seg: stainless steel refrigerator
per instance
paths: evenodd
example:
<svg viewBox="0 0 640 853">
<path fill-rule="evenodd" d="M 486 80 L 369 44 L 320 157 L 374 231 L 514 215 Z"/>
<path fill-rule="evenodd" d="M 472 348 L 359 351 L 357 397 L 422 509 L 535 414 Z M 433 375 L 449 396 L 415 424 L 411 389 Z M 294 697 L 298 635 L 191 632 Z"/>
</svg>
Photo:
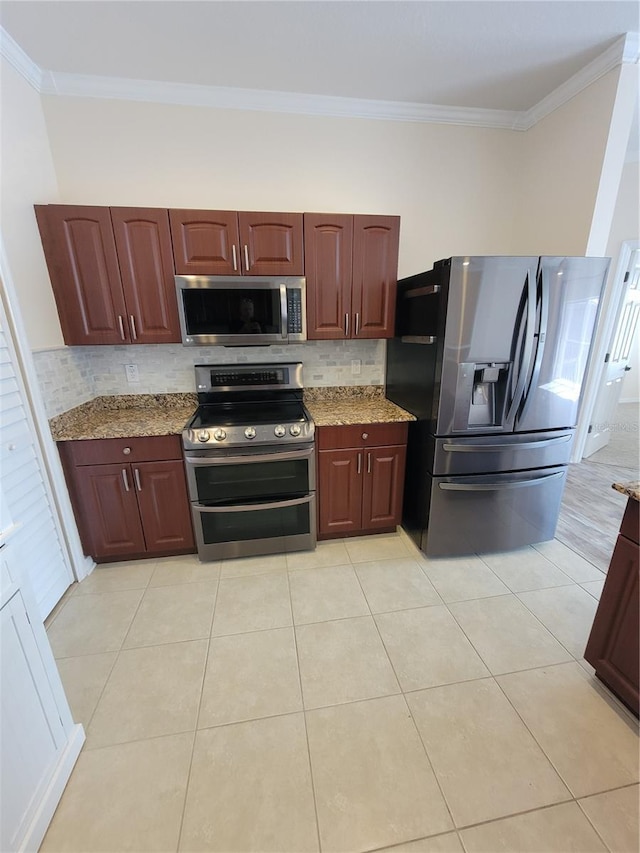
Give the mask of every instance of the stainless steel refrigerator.
<svg viewBox="0 0 640 853">
<path fill-rule="evenodd" d="M 398 281 L 396 335 L 387 345 L 386 396 L 415 415 L 418 420 L 410 425 L 402 525 L 428 556 L 448 556 L 504 550 L 551 539 L 555 531 L 576 424 L 584 376 L 610 260 L 605 258 L 562 257 L 464 257 L 438 261 L 432 270 Z"/>
</svg>

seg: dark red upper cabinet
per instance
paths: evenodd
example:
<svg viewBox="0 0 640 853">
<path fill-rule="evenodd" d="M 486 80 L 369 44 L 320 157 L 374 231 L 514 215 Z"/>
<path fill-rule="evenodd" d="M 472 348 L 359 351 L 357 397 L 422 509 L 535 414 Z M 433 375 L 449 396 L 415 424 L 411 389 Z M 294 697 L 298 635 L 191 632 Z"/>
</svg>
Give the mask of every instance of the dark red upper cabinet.
<svg viewBox="0 0 640 853">
<path fill-rule="evenodd" d="M 237 211 L 219 211 L 171 209 L 169 213 L 175 268 L 175 272 L 180 275 L 240 275 L 240 244 Z"/>
<path fill-rule="evenodd" d="M 400 218 L 395 216 L 377 216 L 355 215 L 354 223 L 352 309 L 354 314 L 354 338 L 391 338 L 394 333 Z"/>
<path fill-rule="evenodd" d="M 117 344 L 130 341 L 129 327 L 109 209 L 104 207 L 65 205 L 36 205 L 35 211 L 65 343 L 71 345 Z"/>
<path fill-rule="evenodd" d="M 241 267 L 244 274 L 253 275 L 289 275 L 300 276 L 304 275 L 303 214 L 290 213 L 238 212 L 238 217 L 241 253 Z"/>
<path fill-rule="evenodd" d="M 315 339 L 343 339 L 349 336 L 349 326 L 351 315 L 351 289 L 353 234 L 353 216 L 342 214 L 312 214 L 304 214 L 304 237 L 307 292 L 307 321 L 308 337 Z"/>
<path fill-rule="evenodd" d="M 391 338 L 394 332 L 400 218 L 395 216 L 316 214 L 305 214 L 305 255 L 307 286 L 308 339 L 342 339 Z"/>
<path fill-rule="evenodd" d="M 167 209 L 115 207 L 110 209 L 116 246 L 127 309 L 131 340 L 136 343 L 177 343 L 181 341 L 174 277 L 172 248 L 168 213 Z"/>
</svg>

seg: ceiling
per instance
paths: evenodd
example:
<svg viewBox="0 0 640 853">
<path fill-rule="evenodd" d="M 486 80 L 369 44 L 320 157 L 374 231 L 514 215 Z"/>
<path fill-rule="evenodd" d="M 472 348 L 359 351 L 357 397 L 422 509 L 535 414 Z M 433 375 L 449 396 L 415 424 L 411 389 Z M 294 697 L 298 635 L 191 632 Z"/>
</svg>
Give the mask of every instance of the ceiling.
<svg viewBox="0 0 640 853">
<path fill-rule="evenodd" d="M 142 80 L 461 107 L 522 111 L 530 109 L 601 54 L 626 32 L 640 31 L 640 5 L 633 0 L 359 0 L 221 0 L 70 0 L 1 0 L 0 24 L 42 71 Z"/>
</svg>

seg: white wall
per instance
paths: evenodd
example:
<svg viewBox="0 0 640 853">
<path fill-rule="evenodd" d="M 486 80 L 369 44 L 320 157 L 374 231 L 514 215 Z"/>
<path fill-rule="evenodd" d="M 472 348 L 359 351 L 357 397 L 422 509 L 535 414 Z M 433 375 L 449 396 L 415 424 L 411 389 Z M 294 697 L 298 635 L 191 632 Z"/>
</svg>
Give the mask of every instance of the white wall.
<svg viewBox="0 0 640 853">
<path fill-rule="evenodd" d="M 620 69 L 615 68 L 536 124 L 522 136 L 521 171 L 516 190 L 519 194 L 518 253 L 584 255 L 587 247 L 616 94 Z"/>
<path fill-rule="evenodd" d="M 40 97 L 6 60 L 2 59 L 0 86 L 2 113 L 1 148 L 2 183 L 0 197 L 0 224 L 9 267 L 19 293 L 19 305 L 29 342 L 33 347 L 40 340 L 61 340 L 61 332 L 32 205 L 37 202 L 56 202 L 58 198 L 57 182 Z"/>
</svg>

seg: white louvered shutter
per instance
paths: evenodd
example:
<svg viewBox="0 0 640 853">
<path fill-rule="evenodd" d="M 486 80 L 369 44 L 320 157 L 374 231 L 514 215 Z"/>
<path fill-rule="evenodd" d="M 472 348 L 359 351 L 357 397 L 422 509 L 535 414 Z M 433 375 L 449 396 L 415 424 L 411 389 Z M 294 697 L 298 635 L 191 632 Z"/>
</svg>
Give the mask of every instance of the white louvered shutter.
<svg viewBox="0 0 640 853">
<path fill-rule="evenodd" d="M 73 577 L 64 553 L 45 486 L 40 461 L 36 451 L 36 439 L 26 412 L 27 404 L 19 382 L 11 348 L 6 336 L 6 329 L 0 325 L 0 473 L 1 489 L 11 517 L 21 527 L 15 535 L 16 547 L 25 563 L 41 616 L 44 620 L 69 586 Z"/>
</svg>

